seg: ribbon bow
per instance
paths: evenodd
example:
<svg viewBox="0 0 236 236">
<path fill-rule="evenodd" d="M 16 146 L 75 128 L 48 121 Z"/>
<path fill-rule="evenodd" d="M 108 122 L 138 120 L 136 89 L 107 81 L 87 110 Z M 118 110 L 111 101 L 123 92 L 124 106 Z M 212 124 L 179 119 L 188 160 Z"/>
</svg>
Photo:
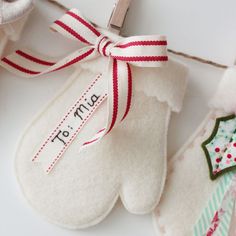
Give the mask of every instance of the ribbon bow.
<svg viewBox="0 0 236 236">
<path fill-rule="evenodd" d="M 61 70 L 77 63 L 92 60 L 100 56 L 109 58 L 109 62 L 106 77 L 108 85 L 108 119 L 105 127 L 95 134 L 94 138 L 85 144 L 90 144 L 96 142 L 101 139 L 104 135 L 109 133 L 119 122 L 125 119 L 131 107 L 132 91 L 132 74 L 130 65 L 141 67 L 162 67 L 168 60 L 166 48 L 167 42 L 164 36 L 155 35 L 147 36 L 135 36 L 122 39 L 118 42 L 114 42 L 109 38 L 103 34 L 89 22 L 82 17 L 77 9 L 70 10 L 58 20 L 50 27 L 55 31 L 72 40 L 79 41 L 87 45 L 87 46 L 72 53 L 57 62 L 50 60 L 31 52 L 19 50 L 12 54 L 2 59 L 1 65 L 12 72 L 25 77 L 33 77 L 47 73 Z"/>
</svg>

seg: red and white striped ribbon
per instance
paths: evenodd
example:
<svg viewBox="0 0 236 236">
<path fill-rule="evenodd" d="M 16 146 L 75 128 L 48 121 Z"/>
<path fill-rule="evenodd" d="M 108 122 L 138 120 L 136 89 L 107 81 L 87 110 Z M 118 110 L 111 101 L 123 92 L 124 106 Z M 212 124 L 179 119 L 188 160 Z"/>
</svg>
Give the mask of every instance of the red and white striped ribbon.
<svg viewBox="0 0 236 236">
<path fill-rule="evenodd" d="M 25 77 L 33 77 L 60 70 L 80 62 L 92 60 L 100 56 L 108 57 L 110 61 L 108 71 L 106 77 L 108 85 L 108 117 L 106 126 L 99 131 L 94 131 L 95 136 L 83 144 L 84 147 L 95 143 L 108 133 L 127 116 L 131 106 L 132 92 L 132 77 L 131 66 L 146 67 L 161 67 L 168 61 L 166 46 L 167 44 L 166 37 L 157 35 L 145 36 L 136 36 L 123 39 L 118 42 L 114 42 L 104 35 L 88 21 L 82 17 L 77 9 L 70 10 L 58 20 L 50 27 L 55 31 L 72 40 L 79 41 L 87 45 L 87 46 L 72 53 L 60 60 L 56 62 L 52 59 L 40 55 L 27 50 L 19 50 L 1 60 L 1 65 L 12 72 Z"/>
</svg>

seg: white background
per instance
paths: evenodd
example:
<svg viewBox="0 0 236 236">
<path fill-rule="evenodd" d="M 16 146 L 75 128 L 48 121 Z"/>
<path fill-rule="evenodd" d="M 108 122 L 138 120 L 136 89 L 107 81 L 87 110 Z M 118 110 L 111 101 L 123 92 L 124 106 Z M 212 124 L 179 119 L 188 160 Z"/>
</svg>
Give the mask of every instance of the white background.
<svg viewBox="0 0 236 236">
<path fill-rule="evenodd" d="M 71 231 L 59 228 L 46 222 L 27 205 L 18 187 L 14 174 L 14 153 L 18 139 L 27 124 L 32 118 L 54 95 L 63 84 L 71 73 L 72 69 L 31 80 L 18 78 L 1 69 L 0 76 L 0 185 L 0 235 L 9 236 L 47 236 L 51 235 L 62 236 L 155 236 L 152 224 L 151 215 L 141 216 L 130 215 L 119 202 L 108 218 L 98 225 L 89 229 L 80 231 Z M 170 48 L 223 63 L 231 66 L 236 56 L 236 2 L 232 0 L 225 1 L 219 0 L 181 0 L 177 1 L 165 0 L 133 0 L 132 4 L 125 23 L 124 31 L 125 35 L 154 33 L 167 34 Z M 173 115 L 170 125 L 168 155 L 172 156 L 196 128 L 208 111 L 207 102 L 215 90 L 224 70 L 196 62 L 175 57 L 178 60 L 186 64 L 189 68 L 189 84 L 182 113 Z M 56 56 L 61 55 L 76 48 L 76 44 L 65 45 L 65 41 L 48 30 L 48 25 L 63 13 L 60 10 L 43 0 L 37 2 L 35 11 L 31 15 L 21 39 L 18 43 L 9 45 L 7 52 L 23 46 Z M 109 18 L 114 2 L 113 0 L 60 0 L 70 7 L 78 7 L 83 14 L 104 27 Z"/>
</svg>

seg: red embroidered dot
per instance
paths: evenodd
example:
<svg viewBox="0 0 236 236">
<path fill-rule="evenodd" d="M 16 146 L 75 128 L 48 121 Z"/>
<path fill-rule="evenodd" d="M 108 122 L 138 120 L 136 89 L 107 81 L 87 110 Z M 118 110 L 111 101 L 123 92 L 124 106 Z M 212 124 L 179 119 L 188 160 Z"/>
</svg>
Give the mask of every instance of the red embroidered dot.
<svg viewBox="0 0 236 236">
<path fill-rule="evenodd" d="M 230 158 L 233 156 L 230 154 L 228 154 L 227 157 Z"/>
<path fill-rule="evenodd" d="M 215 148 L 215 152 L 220 152 L 220 148 L 216 147 L 218 148 Z"/>
<path fill-rule="evenodd" d="M 235 163 L 236 162 L 236 158 L 234 158 Z"/>
<path fill-rule="evenodd" d="M 216 160 L 217 163 L 221 162 L 221 160 L 222 159 L 218 158 Z M 235 159 L 236 159 L 236 158 L 235 157 Z"/>
<path fill-rule="evenodd" d="M 236 147 L 236 143 L 234 143 L 233 146 Z"/>
</svg>

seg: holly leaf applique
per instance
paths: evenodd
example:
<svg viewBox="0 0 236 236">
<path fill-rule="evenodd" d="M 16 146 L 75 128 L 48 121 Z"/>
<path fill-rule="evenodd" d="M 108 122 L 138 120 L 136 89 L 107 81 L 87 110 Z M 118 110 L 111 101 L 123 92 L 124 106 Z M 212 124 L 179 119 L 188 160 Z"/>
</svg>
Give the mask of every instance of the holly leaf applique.
<svg viewBox="0 0 236 236">
<path fill-rule="evenodd" d="M 209 168 L 210 173 L 210 177 L 213 181 L 215 179 L 224 173 L 233 169 L 234 168 L 236 169 L 236 115 L 229 115 L 231 116 L 221 117 L 216 119 L 215 126 L 212 133 L 208 139 L 202 143 L 202 147 L 205 153 L 207 160 Z"/>
</svg>

